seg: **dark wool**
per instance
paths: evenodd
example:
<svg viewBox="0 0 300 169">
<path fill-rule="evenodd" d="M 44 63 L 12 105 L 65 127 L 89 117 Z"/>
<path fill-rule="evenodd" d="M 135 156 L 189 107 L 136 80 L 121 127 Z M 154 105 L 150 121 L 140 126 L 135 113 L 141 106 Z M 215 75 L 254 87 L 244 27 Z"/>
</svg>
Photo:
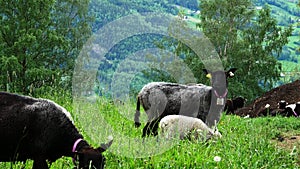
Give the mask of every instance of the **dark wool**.
<svg viewBox="0 0 300 169">
<path fill-rule="evenodd" d="M 231 100 L 232 99 L 227 99 L 224 110 L 226 113 L 227 114 L 234 114 L 234 111 L 238 109 L 239 108 L 240 108 L 244 107 L 246 100 L 247 99 L 243 99 L 245 98 L 238 96 L 240 97 L 237 97 Z"/>
<path fill-rule="evenodd" d="M 59 158 L 71 149 L 73 144 L 77 138 L 82 138 L 70 119 L 55 105 L 53 103 L 43 99 L 36 99 L 28 97 L 19 97 L 21 96 L 0 92 L 0 128 L 1 142 L 3 146 L 0 152 L 0 161 L 7 161 L 16 160 L 25 161 L 28 157 L 32 159 L 43 157 L 47 157 L 50 161 L 54 161 Z"/>
<path fill-rule="evenodd" d="M 204 85 L 184 85 L 171 83 L 159 82 L 154 82 L 146 85 L 141 91 L 138 96 L 149 118 L 149 120 L 153 120 L 159 117 L 162 113 L 167 114 L 177 114 L 189 116 L 194 117 L 199 117 L 204 122 L 210 107 L 211 97 L 211 92 L 212 87 Z M 150 113 L 154 111 L 157 113 Z"/>
<path fill-rule="evenodd" d="M 42 168 L 48 168 L 46 161 L 53 162 L 63 156 L 74 157 L 74 153 L 72 152 L 72 148 L 75 141 L 80 138 L 83 138 L 74 125 L 68 112 L 63 108 L 50 100 L 33 98 L 4 92 L 0 92 L 0 131 L 1 141 L 0 161 L 25 161 L 28 159 L 34 160 L 33 168 L 41 169 Z M 83 148 L 91 148 L 86 141 L 83 141 L 77 146 Z"/>
</svg>

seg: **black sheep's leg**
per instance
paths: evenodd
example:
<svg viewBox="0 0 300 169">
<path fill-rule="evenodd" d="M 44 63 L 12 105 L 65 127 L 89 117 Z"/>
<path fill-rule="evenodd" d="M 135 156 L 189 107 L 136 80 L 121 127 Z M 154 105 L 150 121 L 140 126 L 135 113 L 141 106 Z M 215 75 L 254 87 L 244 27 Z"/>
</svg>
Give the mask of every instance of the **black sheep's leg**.
<svg viewBox="0 0 300 169">
<path fill-rule="evenodd" d="M 35 158 L 33 164 L 33 168 L 31 169 L 49 169 L 49 168 L 45 159 L 43 158 Z"/>
<path fill-rule="evenodd" d="M 147 122 L 143 129 L 143 132 L 142 137 L 148 136 L 149 134 L 149 128 L 150 122 Z"/>
<path fill-rule="evenodd" d="M 159 122 L 161 119 L 162 118 L 157 118 L 159 119 L 156 119 L 147 123 L 143 129 L 143 133 L 142 137 L 148 136 L 151 135 L 156 136 L 158 133 Z"/>
<path fill-rule="evenodd" d="M 155 136 L 159 135 L 158 134 L 158 124 L 160 123 L 156 122 L 153 127 L 152 134 Z"/>
<path fill-rule="evenodd" d="M 148 127 L 148 134 L 147 132 L 148 136 L 150 135 L 153 135 L 154 130 L 152 129 L 154 129 L 155 121 L 151 121 Z"/>
<path fill-rule="evenodd" d="M 154 120 L 149 122 L 145 125 L 145 126 L 143 130 L 143 136 L 142 137 L 153 135 L 154 135 L 155 125 L 157 121 L 158 120 Z"/>
<path fill-rule="evenodd" d="M 155 137 L 156 136 L 158 135 L 158 131 L 159 123 L 161 119 L 160 117 L 159 119 L 155 120 L 151 128 L 152 128 L 152 133 Z"/>
</svg>

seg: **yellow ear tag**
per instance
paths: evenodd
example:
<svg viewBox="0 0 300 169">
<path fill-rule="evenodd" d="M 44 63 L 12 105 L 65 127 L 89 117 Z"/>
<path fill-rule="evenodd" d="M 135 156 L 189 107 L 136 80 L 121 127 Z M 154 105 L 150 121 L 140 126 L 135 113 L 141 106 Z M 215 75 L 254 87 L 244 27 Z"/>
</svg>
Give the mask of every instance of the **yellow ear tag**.
<svg viewBox="0 0 300 169">
<path fill-rule="evenodd" d="M 210 79 L 211 79 L 211 74 L 209 73 L 205 76 Z"/>
</svg>

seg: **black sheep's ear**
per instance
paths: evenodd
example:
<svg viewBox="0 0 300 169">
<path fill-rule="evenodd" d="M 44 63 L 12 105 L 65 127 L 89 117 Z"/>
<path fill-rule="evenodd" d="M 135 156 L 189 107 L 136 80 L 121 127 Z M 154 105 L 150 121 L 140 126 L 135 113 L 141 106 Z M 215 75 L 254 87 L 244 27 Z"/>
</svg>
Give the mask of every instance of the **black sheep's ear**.
<svg viewBox="0 0 300 169">
<path fill-rule="evenodd" d="M 226 77 L 230 77 L 230 78 L 234 77 L 234 74 L 237 69 L 238 68 L 230 68 L 226 73 Z"/>
<path fill-rule="evenodd" d="M 105 151 L 112 145 L 113 139 L 110 135 L 109 138 L 109 142 L 105 144 L 104 143 L 102 144 L 101 145 L 99 148 L 96 149 L 101 152 L 101 153 Z"/>
<path fill-rule="evenodd" d="M 211 73 L 206 69 L 202 69 L 205 74 L 206 75 Z"/>
<path fill-rule="evenodd" d="M 202 69 L 205 74 L 207 78 L 211 79 L 211 72 L 206 69 Z"/>
</svg>

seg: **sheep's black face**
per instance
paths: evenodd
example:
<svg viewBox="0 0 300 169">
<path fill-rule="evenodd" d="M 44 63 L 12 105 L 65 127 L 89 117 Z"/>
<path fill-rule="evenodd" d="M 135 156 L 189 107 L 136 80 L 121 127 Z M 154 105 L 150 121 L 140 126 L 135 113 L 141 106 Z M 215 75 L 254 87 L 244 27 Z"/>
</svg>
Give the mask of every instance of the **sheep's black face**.
<svg viewBox="0 0 300 169">
<path fill-rule="evenodd" d="M 100 150 L 99 149 L 95 149 L 89 148 L 90 149 L 86 149 L 79 153 L 78 154 L 78 158 L 79 164 L 78 168 L 81 169 L 103 169 L 104 167 L 105 161 L 105 157 L 103 156 L 102 155 Z"/>
<path fill-rule="evenodd" d="M 224 90 L 227 86 L 227 80 L 224 72 L 222 71 L 215 71 L 217 72 L 212 72 L 211 75 L 211 79 L 212 87 L 217 90 Z"/>
<path fill-rule="evenodd" d="M 246 99 L 245 99 L 242 97 L 238 97 L 234 99 L 234 103 L 236 108 L 241 108 L 245 105 Z"/>
<path fill-rule="evenodd" d="M 277 104 L 279 105 L 279 109 L 285 109 L 287 104 L 286 101 L 282 100 Z"/>
<path fill-rule="evenodd" d="M 105 157 L 101 154 L 105 151 L 111 146 L 113 141 L 112 137 L 111 137 L 109 142 L 105 144 L 101 144 L 101 145 L 99 148 L 95 149 L 89 146 L 82 148 L 75 154 L 76 158 L 79 163 L 79 164 L 77 167 L 77 169 L 103 169 L 104 167 L 105 161 Z"/>
<path fill-rule="evenodd" d="M 214 89 L 218 95 L 222 96 L 226 96 L 227 92 L 227 80 L 228 76 L 230 78 L 234 76 L 234 72 L 238 69 L 234 68 L 231 68 L 231 69 L 225 72 L 223 71 L 219 71 L 211 72 L 205 69 L 203 69 L 204 73 L 211 79 L 211 84 Z"/>
</svg>

